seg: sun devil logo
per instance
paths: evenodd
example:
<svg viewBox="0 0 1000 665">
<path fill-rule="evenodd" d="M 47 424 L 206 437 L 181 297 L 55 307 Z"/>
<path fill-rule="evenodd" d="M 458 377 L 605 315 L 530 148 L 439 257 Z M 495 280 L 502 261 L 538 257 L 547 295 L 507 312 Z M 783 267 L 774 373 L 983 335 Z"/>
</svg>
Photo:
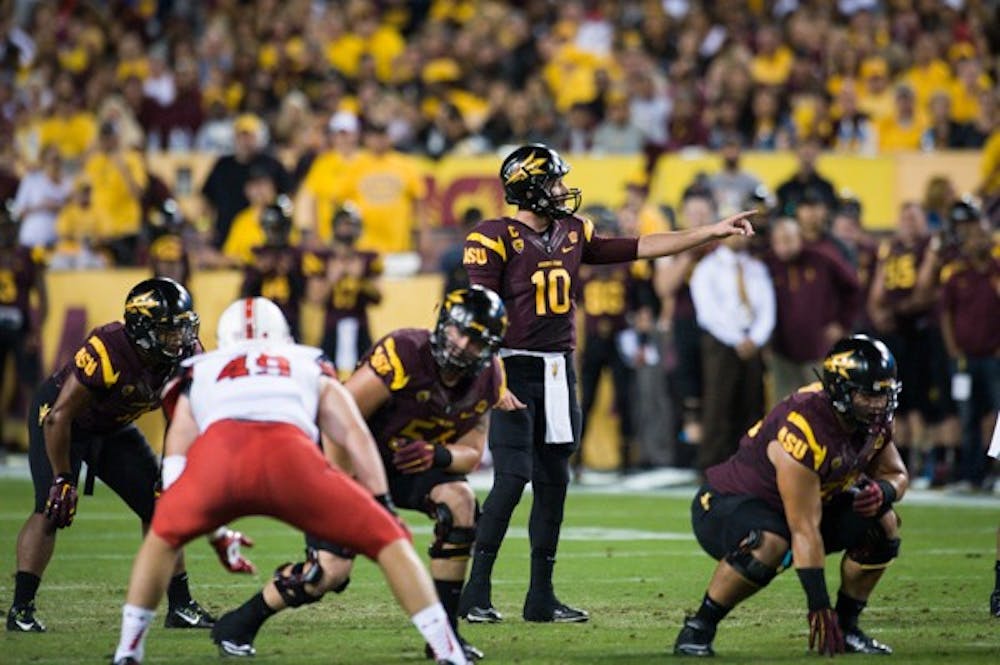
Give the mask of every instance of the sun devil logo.
<svg viewBox="0 0 1000 665">
<path fill-rule="evenodd" d="M 127 312 L 136 312 L 147 317 L 152 316 L 152 309 L 157 307 L 158 303 L 154 297 L 154 291 L 152 290 L 138 294 L 131 298 L 126 304 L 125 308 Z"/>
<path fill-rule="evenodd" d="M 858 369 L 860 365 L 858 358 L 854 356 L 854 351 L 846 351 L 829 356 L 824 362 L 824 370 L 829 372 L 838 374 L 844 378 L 849 378 L 848 370 Z"/>
<path fill-rule="evenodd" d="M 516 168 L 512 169 L 510 174 L 506 180 L 506 184 L 513 184 L 525 180 L 530 176 L 539 175 L 543 175 L 545 172 L 544 166 L 547 158 L 544 154 L 536 157 L 536 153 L 533 150 Z"/>
</svg>

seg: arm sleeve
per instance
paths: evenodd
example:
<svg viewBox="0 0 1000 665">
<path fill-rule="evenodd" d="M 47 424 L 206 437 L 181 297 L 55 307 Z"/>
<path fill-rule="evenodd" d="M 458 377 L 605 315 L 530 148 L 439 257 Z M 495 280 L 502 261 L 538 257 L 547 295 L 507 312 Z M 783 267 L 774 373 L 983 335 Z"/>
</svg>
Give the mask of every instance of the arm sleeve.
<svg viewBox="0 0 1000 665">
<path fill-rule="evenodd" d="M 114 366 L 109 349 L 110 345 L 95 332 L 92 332 L 85 343 L 78 349 L 74 356 L 74 373 L 78 381 L 88 389 L 94 391 L 106 391 L 117 383 L 120 373 Z"/>
<path fill-rule="evenodd" d="M 824 432 L 807 419 L 805 415 L 798 411 L 792 410 L 787 414 L 783 423 L 779 426 L 776 438 L 782 446 L 797 462 L 818 473 L 826 462 L 828 449 L 826 445 L 821 442 Z"/>
<path fill-rule="evenodd" d="M 410 380 L 404 364 L 404 359 L 408 359 L 412 350 L 412 345 L 405 339 L 390 334 L 378 341 L 367 356 L 362 360 L 362 364 L 368 364 L 391 393 L 402 389 L 408 385 Z"/>
<path fill-rule="evenodd" d="M 603 264 L 628 262 L 636 260 L 639 240 L 638 238 L 607 238 L 594 235 L 585 244 L 582 262 L 590 264 Z"/>
</svg>

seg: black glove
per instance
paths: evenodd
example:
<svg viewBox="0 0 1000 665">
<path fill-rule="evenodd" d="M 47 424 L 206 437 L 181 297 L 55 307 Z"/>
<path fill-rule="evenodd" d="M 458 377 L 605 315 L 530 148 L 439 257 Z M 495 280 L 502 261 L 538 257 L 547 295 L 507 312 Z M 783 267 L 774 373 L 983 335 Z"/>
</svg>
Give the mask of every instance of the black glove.
<svg viewBox="0 0 1000 665">
<path fill-rule="evenodd" d="M 78 497 L 75 485 L 69 476 L 61 474 L 53 479 L 46 504 L 45 511 L 45 516 L 54 522 L 58 528 L 64 528 L 71 525 L 76 512 Z"/>
<path fill-rule="evenodd" d="M 815 648 L 818 654 L 832 656 L 838 653 L 844 653 L 845 649 L 844 638 L 836 612 L 829 606 L 820 609 L 808 611 L 809 628 L 809 650 Z"/>
</svg>

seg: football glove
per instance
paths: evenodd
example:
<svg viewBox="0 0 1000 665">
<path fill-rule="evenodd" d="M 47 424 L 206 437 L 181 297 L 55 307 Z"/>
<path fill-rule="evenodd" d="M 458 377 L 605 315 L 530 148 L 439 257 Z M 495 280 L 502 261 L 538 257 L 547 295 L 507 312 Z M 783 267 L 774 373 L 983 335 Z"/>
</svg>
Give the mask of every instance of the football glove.
<svg viewBox="0 0 1000 665">
<path fill-rule="evenodd" d="M 222 565 L 230 572 L 252 574 L 256 572 L 254 564 L 243 556 L 240 546 L 253 547 L 253 541 L 242 533 L 224 526 L 209 535 L 209 541 L 214 549 Z"/>
<path fill-rule="evenodd" d="M 450 452 L 445 446 L 433 444 L 422 440 L 417 440 L 406 443 L 395 451 L 393 458 L 393 464 L 402 474 L 414 474 L 426 471 L 434 467 L 445 468 L 451 465 L 452 457 Z"/>
<path fill-rule="evenodd" d="M 832 656 L 845 651 L 844 637 L 836 614 L 832 608 L 828 606 L 821 609 L 813 610 L 808 613 L 809 630 L 809 650 L 815 648 L 818 654 Z"/>
<path fill-rule="evenodd" d="M 855 487 L 852 507 L 853 511 L 864 517 L 877 517 L 887 512 L 896 497 L 896 492 L 892 485 L 884 480 L 880 479 L 876 481 L 866 480 Z"/>
<path fill-rule="evenodd" d="M 68 527 L 72 524 L 76 511 L 78 498 L 76 486 L 68 475 L 60 474 L 54 478 L 50 487 L 48 498 L 46 502 L 45 515 L 48 519 L 52 520 L 58 528 Z"/>
</svg>

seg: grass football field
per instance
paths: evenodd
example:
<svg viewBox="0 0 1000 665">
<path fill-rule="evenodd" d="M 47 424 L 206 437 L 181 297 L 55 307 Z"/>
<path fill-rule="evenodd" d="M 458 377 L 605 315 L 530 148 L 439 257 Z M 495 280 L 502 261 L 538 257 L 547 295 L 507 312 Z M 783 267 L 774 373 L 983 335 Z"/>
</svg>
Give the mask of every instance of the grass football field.
<svg viewBox="0 0 1000 665">
<path fill-rule="evenodd" d="M 678 661 L 669 652 L 685 612 L 696 609 L 714 564 L 691 537 L 688 516 L 689 493 L 613 494 L 571 489 L 556 575 L 556 587 L 562 601 L 588 609 L 593 619 L 585 625 L 530 625 L 519 618 L 530 564 L 526 528 L 530 495 L 521 503 L 496 568 L 493 601 L 507 619 L 501 625 L 463 626 L 464 636 L 486 652 L 486 663 L 641 663 Z M 1000 503 L 929 505 L 924 500 L 900 505 L 903 522 L 902 557 L 890 568 L 862 618 L 862 627 L 897 650 L 890 663 L 981 664 L 1000 662 L 1000 620 L 988 617 L 988 597 L 992 589 L 995 533 L 1000 513 Z M 107 663 L 117 641 L 120 612 L 132 560 L 140 541 L 137 521 L 111 491 L 99 484 L 95 497 L 82 497 L 74 526 L 63 533 L 37 599 L 39 616 L 49 627 L 48 634 L 5 634 L 0 643 L 0 664 Z M 282 613 L 267 624 L 256 641 L 258 663 L 425 663 L 419 636 L 393 601 L 374 565 L 359 560 L 349 591 L 303 609 Z M 721 625 L 715 644 L 719 663 L 815 663 L 818 656 L 806 653 L 807 630 L 804 595 L 794 574 L 778 577 L 768 589 L 735 610 Z M 258 544 L 248 552 L 261 571 L 254 577 L 226 574 L 205 542 L 193 542 L 186 551 L 194 596 L 213 612 L 230 609 L 256 591 L 277 564 L 300 557 L 303 542 L 296 532 L 272 520 L 253 518 L 238 523 Z M 11 602 L 16 534 L 32 505 L 30 481 L 0 478 L 0 603 L 5 611 Z M 147 643 L 147 663 L 193 664 L 219 661 L 207 631 L 162 630 L 163 604 Z M 432 538 L 429 519 L 406 511 L 420 553 Z M 831 595 L 836 594 L 838 556 L 827 559 Z M 849 656 L 852 662 L 880 657 Z"/>
</svg>

